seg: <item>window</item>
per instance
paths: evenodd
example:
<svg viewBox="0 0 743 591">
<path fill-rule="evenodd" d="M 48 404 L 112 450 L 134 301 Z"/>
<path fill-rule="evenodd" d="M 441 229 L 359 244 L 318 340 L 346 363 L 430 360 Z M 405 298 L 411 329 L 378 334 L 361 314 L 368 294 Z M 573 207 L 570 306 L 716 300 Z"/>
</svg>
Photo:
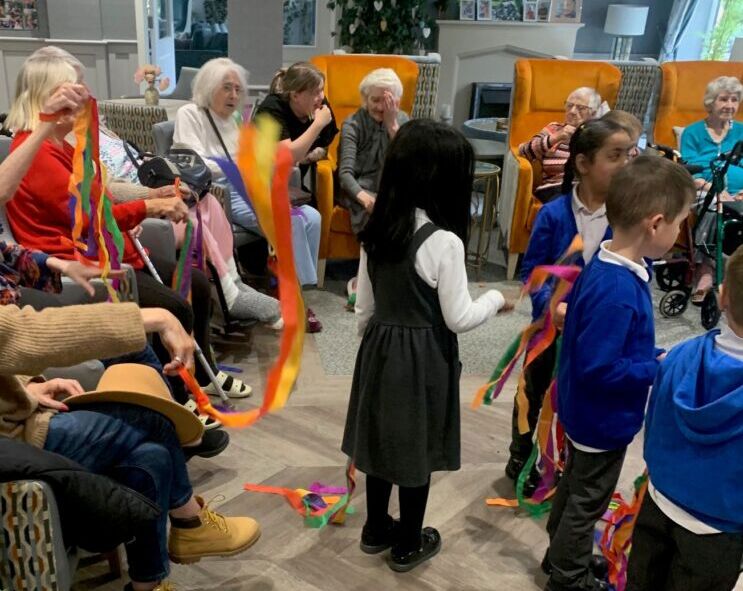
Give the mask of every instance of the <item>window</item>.
<svg viewBox="0 0 743 591">
<path fill-rule="evenodd" d="M 720 0 L 716 15 L 711 28 L 705 39 L 702 57 L 707 60 L 720 60 L 725 61 L 729 59 L 735 38 L 743 34 L 743 0 Z"/>
</svg>

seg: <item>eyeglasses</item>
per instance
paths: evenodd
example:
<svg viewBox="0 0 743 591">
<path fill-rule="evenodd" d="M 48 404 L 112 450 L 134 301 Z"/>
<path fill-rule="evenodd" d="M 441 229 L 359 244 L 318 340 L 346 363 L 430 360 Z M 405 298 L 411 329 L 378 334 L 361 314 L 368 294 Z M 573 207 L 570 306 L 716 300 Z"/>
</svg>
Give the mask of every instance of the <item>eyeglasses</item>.
<svg viewBox="0 0 743 591">
<path fill-rule="evenodd" d="M 570 111 L 574 108 L 580 113 L 585 113 L 589 111 L 590 111 L 590 107 L 586 105 L 581 105 L 573 103 L 569 101 L 565 103 L 565 107 L 566 111 Z"/>
</svg>

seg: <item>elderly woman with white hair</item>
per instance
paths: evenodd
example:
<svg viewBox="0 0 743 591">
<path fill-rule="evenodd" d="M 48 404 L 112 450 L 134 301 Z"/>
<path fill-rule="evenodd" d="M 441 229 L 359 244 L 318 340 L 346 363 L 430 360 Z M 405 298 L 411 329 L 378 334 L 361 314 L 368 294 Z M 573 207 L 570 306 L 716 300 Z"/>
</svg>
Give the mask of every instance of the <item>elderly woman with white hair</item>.
<svg viewBox="0 0 743 591">
<path fill-rule="evenodd" d="M 175 123 L 174 144 L 189 147 L 204 157 L 216 180 L 225 178 L 215 159 L 224 158 L 233 159 L 237 152 L 239 124 L 246 94 L 248 73 L 242 66 L 227 58 L 215 58 L 203 65 L 193 80 L 193 102 L 180 108 L 177 113 Z M 304 205 L 295 209 L 297 215 L 292 215 L 292 240 L 298 277 L 302 285 L 316 284 L 317 280 L 317 266 L 321 221 L 319 212 L 310 206 Z M 233 223 L 239 226 L 259 231 L 257 219 L 253 210 L 232 187 L 230 193 Z"/>
<path fill-rule="evenodd" d="M 703 167 L 703 171 L 697 174 L 697 186 L 701 189 L 708 189 L 711 178 L 711 162 L 720 154 L 732 150 L 736 143 L 743 140 L 743 123 L 735 120 L 743 93 L 743 86 L 737 77 L 723 76 L 711 81 L 707 86 L 703 100 L 707 115 L 704 119 L 687 126 L 682 133 L 680 143 L 682 157 L 687 163 Z M 701 264 L 697 285 L 692 296 L 692 302 L 701 303 L 713 284 L 712 276 L 714 261 L 706 257 L 700 257 Z M 736 199 L 743 199 L 743 169 L 737 166 L 729 166 L 726 176 L 726 189 L 721 196 L 723 200 Z M 714 231 L 713 216 L 705 214 L 697 229 L 696 242 L 710 242 L 710 233 Z"/>
<path fill-rule="evenodd" d="M 369 73 L 361 82 L 359 88 L 363 105 L 343 122 L 341 132 L 338 171 L 340 188 L 339 203 L 350 211 L 352 228 L 355 234 L 362 230 L 373 208 L 379 183 L 379 179 L 388 146 L 400 126 L 409 119 L 407 114 L 399 110 L 400 101 L 403 91 L 401 82 L 394 70 L 387 68 L 380 68 Z"/>
<path fill-rule="evenodd" d="M 588 87 L 580 87 L 571 92 L 565 103 L 565 119 L 563 123 L 551 122 L 529 140 L 519 145 L 519 155 L 526 158 L 531 162 L 540 162 L 542 170 L 541 182 L 535 190 L 535 195 L 543 204 L 562 193 L 561 186 L 564 174 L 564 167 L 570 154 L 569 144 L 575 130 L 584 122 L 599 116 L 602 101 L 600 96 L 595 89 Z"/>
</svg>

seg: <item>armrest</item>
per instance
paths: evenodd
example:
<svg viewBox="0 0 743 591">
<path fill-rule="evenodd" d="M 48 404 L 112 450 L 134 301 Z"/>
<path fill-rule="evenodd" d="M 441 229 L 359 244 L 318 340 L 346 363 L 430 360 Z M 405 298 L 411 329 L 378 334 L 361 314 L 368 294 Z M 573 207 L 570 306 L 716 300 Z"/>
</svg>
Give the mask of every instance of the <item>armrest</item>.
<svg viewBox="0 0 743 591">
<path fill-rule="evenodd" d="M 175 264 L 177 260 L 175 236 L 172 225 L 170 221 L 152 218 L 146 218 L 141 225 L 143 230 L 139 241 L 151 252 L 157 254 L 158 257 L 169 261 Z"/>
<path fill-rule="evenodd" d="M 316 186 L 316 195 L 317 207 L 321 215 L 321 235 L 319 253 L 319 258 L 323 259 L 327 258 L 331 223 L 334 204 L 334 193 L 333 164 L 328 160 L 322 160 L 317 163 Z"/>
<path fill-rule="evenodd" d="M 60 300 L 63 305 L 70 305 L 103 302 L 108 301 L 108 291 L 102 280 L 98 279 L 91 280 L 95 290 L 95 294 L 92 298 L 82 287 L 69 278 L 63 276 L 62 280 L 63 290 L 60 295 Z M 132 302 L 138 302 L 138 295 L 136 279 L 133 268 L 129 265 L 125 264 L 121 267 L 127 271 L 124 279 L 119 282 L 119 288 L 117 292 L 121 301 Z"/>
<path fill-rule="evenodd" d="M 513 213 L 509 243 L 509 253 L 524 253 L 527 247 L 531 229 L 530 224 L 533 217 L 532 213 L 534 200 L 532 191 L 533 181 L 533 170 L 530 162 L 522 157 L 516 156 L 518 167 L 518 180 L 513 205 Z"/>
<path fill-rule="evenodd" d="M 72 366 L 59 368 L 59 367 L 45 369 L 42 373 L 47 380 L 57 378 L 76 379 L 86 391 L 91 391 L 95 389 L 104 371 L 104 366 L 99 360 L 91 360 Z"/>
</svg>

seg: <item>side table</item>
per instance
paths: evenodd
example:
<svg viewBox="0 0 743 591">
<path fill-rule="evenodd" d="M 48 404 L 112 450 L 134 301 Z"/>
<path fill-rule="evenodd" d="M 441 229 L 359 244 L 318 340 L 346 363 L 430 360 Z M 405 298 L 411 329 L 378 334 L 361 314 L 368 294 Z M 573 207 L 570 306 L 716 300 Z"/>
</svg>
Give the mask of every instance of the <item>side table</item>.
<svg viewBox="0 0 743 591">
<path fill-rule="evenodd" d="M 500 191 L 500 179 L 501 167 L 488 162 L 477 161 L 474 175 L 475 181 L 481 181 L 485 184 L 481 208 L 479 201 L 473 201 L 474 206 L 473 222 L 471 232 L 476 224 L 478 228 L 475 250 L 467 250 L 467 263 L 476 269 L 476 277 L 479 281 L 480 272 L 482 265 L 487 262 L 488 255 L 493 228 L 496 218 L 497 202 Z"/>
</svg>

